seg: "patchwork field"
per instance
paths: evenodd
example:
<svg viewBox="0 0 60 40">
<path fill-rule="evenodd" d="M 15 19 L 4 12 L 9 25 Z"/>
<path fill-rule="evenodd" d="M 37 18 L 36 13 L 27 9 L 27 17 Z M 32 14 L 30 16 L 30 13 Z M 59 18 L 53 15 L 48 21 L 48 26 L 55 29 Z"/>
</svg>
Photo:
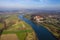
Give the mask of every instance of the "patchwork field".
<svg viewBox="0 0 60 40">
<path fill-rule="evenodd" d="M 17 38 L 16 34 L 4 34 L 1 36 L 1 40 L 18 40 L 18 36 Z"/>
<path fill-rule="evenodd" d="M 28 24 L 27 23 L 19 19 L 17 14 L 7 14 L 7 15 L 2 15 L 1 19 L 2 18 L 2 20 L 0 19 L 0 21 L 2 21 L 0 24 L 0 28 L 4 27 L 4 29 L 2 33 L 1 40 L 26 40 L 26 39 L 30 33 L 34 32 L 34 30 L 32 29 L 32 27 Z M 32 34 L 33 38 L 32 39 L 34 38 L 37 37 L 34 35 L 36 33 Z M 3 20 L 3 21 L 2 20 Z M 5 23 L 4 23 L 5 22 Z M 2 23 L 3 23 L 3 24 Z M 30 40 L 30 39 L 29 40 Z"/>
</svg>

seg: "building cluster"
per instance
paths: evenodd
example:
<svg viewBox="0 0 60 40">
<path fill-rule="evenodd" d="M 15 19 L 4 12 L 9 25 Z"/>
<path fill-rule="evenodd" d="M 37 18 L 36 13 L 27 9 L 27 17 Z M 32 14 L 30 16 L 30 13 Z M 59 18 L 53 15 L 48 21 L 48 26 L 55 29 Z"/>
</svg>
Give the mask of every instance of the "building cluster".
<svg viewBox="0 0 60 40">
<path fill-rule="evenodd" d="M 58 15 L 50 15 L 46 16 L 36 15 L 32 15 L 31 18 L 32 20 L 38 23 L 46 22 L 47 23 L 55 23 L 59 22 L 60 18 L 59 19 Z"/>
<path fill-rule="evenodd" d="M 44 19 L 44 17 L 37 15 L 34 16 L 33 15 L 31 19 L 36 22 L 39 23 L 45 22 L 43 21 Z"/>
<path fill-rule="evenodd" d="M 40 16 L 35 16 L 34 19 L 37 23 L 43 22 L 43 20 L 44 18 Z"/>
</svg>

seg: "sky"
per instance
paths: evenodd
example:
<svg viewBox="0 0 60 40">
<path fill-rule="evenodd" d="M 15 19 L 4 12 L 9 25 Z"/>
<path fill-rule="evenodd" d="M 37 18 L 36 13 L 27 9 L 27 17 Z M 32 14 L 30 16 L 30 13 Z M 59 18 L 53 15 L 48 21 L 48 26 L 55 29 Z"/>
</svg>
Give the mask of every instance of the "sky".
<svg viewBox="0 0 60 40">
<path fill-rule="evenodd" d="M 43 9 L 60 9 L 60 0 L 0 0 L 0 8 L 37 8 L 40 9 L 38 8 Z"/>
</svg>

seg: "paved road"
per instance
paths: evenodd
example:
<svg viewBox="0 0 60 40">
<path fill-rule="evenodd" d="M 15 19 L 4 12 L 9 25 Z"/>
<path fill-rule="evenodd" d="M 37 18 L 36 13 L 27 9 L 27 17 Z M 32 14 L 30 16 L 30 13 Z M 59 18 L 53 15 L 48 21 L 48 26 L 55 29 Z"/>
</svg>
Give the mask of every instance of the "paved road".
<svg viewBox="0 0 60 40">
<path fill-rule="evenodd" d="M 25 18 L 24 17 L 23 15 L 20 15 L 19 18 L 27 23 L 32 26 L 32 27 L 36 33 L 36 34 L 38 38 L 38 40 L 58 40 L 55 38 L 56 37 L 52 35 L 51 32 L 50 32 L 45 28 L 43 26 L 39 26 L 32 22 L 32 21 Z"/>
</svg>

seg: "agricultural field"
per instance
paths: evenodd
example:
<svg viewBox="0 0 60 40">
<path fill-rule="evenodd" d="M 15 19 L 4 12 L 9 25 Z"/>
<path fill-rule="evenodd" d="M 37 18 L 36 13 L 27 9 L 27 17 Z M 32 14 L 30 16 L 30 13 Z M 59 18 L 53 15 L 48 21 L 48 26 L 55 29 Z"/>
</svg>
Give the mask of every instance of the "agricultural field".
<svg viewBox="0 0 60 40">
<path fill-rule="evenodd" d="M 36 38 L 36 35 L 34 35 L 35 33 L 31 26 L 25 22 L 19 19 L 17 14 L 7 14 L 7 15 L 2 15 L 2 17 L 0 19 L 3 22 L 0 22 L 0 28 L 2 28 L 3 29 L 4 28 L 3 32 L 2 31 L 1 38 L 0 38 L 1 40 L 26 40 L 29 39 L 30 40 L 29 38 L 27 38 L 28 37 L 28 35 L 31 35 L 31 37 L 30 38 L 35 39 Z M 2 20 L 3 20 L 3 21 Z M 31 34 L 30 34 L 31 33 Z M 32 36 L 33 36 L 33 37 Z"/>
</svg>

